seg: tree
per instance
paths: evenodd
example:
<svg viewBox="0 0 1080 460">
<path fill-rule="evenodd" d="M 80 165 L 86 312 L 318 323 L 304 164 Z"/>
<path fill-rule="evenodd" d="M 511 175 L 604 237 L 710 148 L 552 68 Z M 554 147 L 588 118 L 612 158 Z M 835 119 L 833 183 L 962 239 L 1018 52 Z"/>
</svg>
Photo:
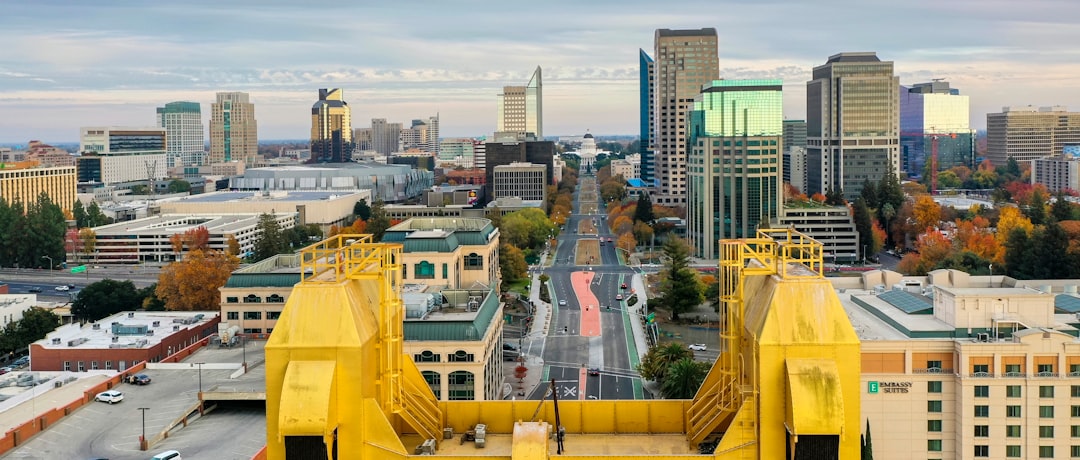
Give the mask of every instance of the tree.
<svg viewBox="0 0 1080 460">
<path fill-rule="evenodd" d="M 940 222 L 942 212 L 941 208 L 930 195 L 921 195 L 917 197 L 913 206 L 913 217 L 916 223 L 916 227 L 920 232 L 925 231 L 929 228 L 936 228 Z"/>
<path fill-rule="evenodd" d="M 866 433 L 861 438 L 861 453 L 860 460 L 873 460 L 873 453 L 871 435 L 869 421 L 867 418 L 866 427 Z"/>
<path fill-rule="evenodd" d="M 632 230 L 635 239 L 640 242 L 644 242 L 649 241 L 653 238 L 654 232 L 653 228 L 644 222 L 640 221 L 635 223 Z"/>
<path fill-rule="evenodd" d="M 158 298 L 156 293 L 157 283 L 154 283 L 138 291 L 139 296 L 143 298 L 142 309 L 148 311 L 165 311 L 166 307 L 165 302 L 159 298 Z"/>
<path fill-rule="evenodd" d="M 616 242 L 616 246 L 625 250 L 629 253 L 633 252 L 634 248 L 637 246 L 637 242 L 634 237 L 631 233 L 624 233 L 619 236 Z M 629 263 L 629 260 L 626 261 Z"/>
<path fill-rule="evenodd" d="M 51 257 L 54 264 L 60 265 L 65 259 L 64 237 L 67 228 L 65 215 L 59 206 L 53 202 L 47 193 L 41 192 L 35 201 L 29 204 L 25 217 L 25 227 L 19 237 L 26 245 L 27 251 L 23 253 L 24 261 L 23 266 L 31 266 L 35 263 L 43 263 L 42 259 L 45 255 Z"/>
<path fill-rule="evenodd" d="M 1011 238 L 1012 231 L 1015 229 L 1022 229 L 1027 236 L 1033 230 L 1034 226 L 1030 220 L 1022 214 L 1018 208 L 1008 206 L 1000 208 L 996 234 L 999 244 L 1005 245 L 1007 239 Z"/>
<path fill-rule="evenodd" d="M 693 399 L 709 371 L 710 363 L 696 361 L 691 357 L 685 357 L 672 364 L 668 370 L 660 386 L 661 395 L 669 399 Z"/>
<path fill-rule="evenodd" d="M 11 205 L 5 199 L 0 199 L 0 266 L 9 267 L 19 263 L 22 250 L 22 243 L 21 235 L 16 231 L 20 226 L 23 219 L 21 204 L 17 199 Z"/>
<path fill-rule="evenodd" d="M 853 217 L 856 230 L 859 234 L 859 242 L 861 248 L 874 249 L 873 221 L 865 198 L 861 195 L 855 202 L 853 206 Z M 878 253 L 874 251 L 870 253 Z"/>
<path fill-rule="evenodd" d="M 374 242 L 380 242 L 386 230 L 392 226 L 391 222 L 384 209 L 384 204 L 382 200 L 376 200 L 371 209 L 371 215 L 370 219 L 366 220 L 366 231 L 373 235 Z"/>
<path fill-rule="evenodd" d="M 826 194 L 825 204 L 833 206 L 841 206 L 846 204 L 846 201 L 843 197 L 843 190 L 837 190 L 829 189 Z"/>
<path fill-rule="evenodd" d="M 681 344 L 677 343 L 671 343 L 664 345 L 650 348 L 639 364 L 638 370 L 642 377 L 659 383 L 663 382 L 670 367 L 675 363 L 683 359 L 693 357 L 693 352 Z"/>
<path fill-rule="evenodd" d="M 76 222 L 76 228 L 83 228 L 88 226 L 89 216 L 85 208 L 80 200 L 76 199 L 74 204 L 72 210 L 73 217 Z"/>
<path fill-rule="evenodd" d="M 106 279 L 88 285 L 78 292 L 75 300 L 72 304 L 71 311 L 75 319 L 82 321 L 95 321 L 126 310 L 133 310 L 139 308 L 142 304 L 143 299 L 139 297 L 138 290 L 130 280 L 120 281 Z"/>
<path fill-rule="evenodd" d="M 987 259 L 971 251 L 963 250 L 958 252 L 953 253 L 938 263 L 933 269 L 953 269 L 962 271 L 974 276 L 985 275 L 990 275 L 990 267 L 992 260 Z"/>
<path fill-rule="evenodd" d="M 901 185 L 897 174 L 892 162 L 888 162 L 888 166 L 887 173 L 881 179 L 877 188 L 877 193 L 880 206 L 878 209 L 883 223 L 887 228 L 890 219 L 885 217 L 883 213 L 886 204 L 891 205 L 893 210 L 898 210 L 903 204 L 906 198 Z"/>
<path fill-rule="evenodd" d="M 879 205 L 879 199 L 877 189 L 873 182 L 868 179 L 864 180 L 860 194 L 868 208 L 876 209 Z"/>
<path fill-rule="evenodd" d="M 81 228 L 78 233 L 78 237 L 81 241 L 81 247 L 84 254 L 88 257 L 91 253 L 95 253 L 97 249 L 96 246 L 96 233 L 90 228 Z"/>
<path fill-rule="evenodd" d="M 499 259 L 499 263 L 503 282 L 509 283 L 526 276 L 528 265 L 525 260 L 523 251 L 516 247 L 506 243 L 503 243 L 500 248 Z"/>
<path fill-rule="evenodd" d="M 353 210 L 353 214 L 357 216 L 360 220 L 366 221 L 370 219 L 372 211 L 366 200 L 367 199 L 360 199 L 354 206 Z"/>
<path fill-rule="evenodd" d="M 695 271 L 689 267 L 689 249 L 685 242 L 678 238 L 668 238 L 663 247 L 663 251 L 668 258 L 665 271 L 665 280 L 662 287 L 664 294 L 660 302 L 672 312 L 672 318 L 678 320 L 679 314 L 687 312 L 702 303 L 703 297 L 700 282 Z"/>
<path fill-rule="evenodd" d="M 1034 279 L 1033 275 L 1035 270 L 1036 261 L 1031 255 L 1033 251 L 1034 242 L 1029 239 L 1029 233 L 1022 228 L 1017 227 L 1010 229 L 1005 245 L 1006 274 L 1017 279 Z M 999 234 L 1001 230 L 999 226 Z"/>
<path fill-rule="evenodd" d="M 1063 191 L 1058 191 L 1054 201 L 1051 206 L 1051 216 L 1058 222 L 1070 220 L 1074 220 L 1073 205 L 1068 202 Z"/>
<path fill-rule="evenodd" d="M 169 193 L 182 193 L 186 192 L 190 193 L 192 188 L 190 183 L 186 181 L 178 179 L 173 179 L 175 180 L 170 181 L 167 187 L 166 191 Z"/>
<path fill-rule="evenodd" d="M 264 260 L 271 257 L 288 251 L 288 245 L 283 236 L 281 228 L 274 215 L 264 213 L 260 215 L 256 228 L 259 233 L 254 245 L 252 259 L 257 260 Z"/>
<path fill-rule="evenodd" d="M 232 234 L 229 234 L 227 240 L 227 246 L 226 253 L 231 256 L 235 257 L 239 257 L 240 255 L 241 248 L 238 241 Z"/>
<path fill-rule="evenodd" d="M 650 196 L 646 193 L 641 193 L 638 198 L 637 205 L 633 220 L 637 222 L 651 223 L 655 218 L 653 211 L 653 207 Z"/>
<path fill-rule="evenodd" d="M 102 226 L 111 223 L 111 219 L 104 215 L 96 201 L 92 201 L 87 210 L 87 220 L 88 218 L 87 226 L 94 227 Z"/>
<path fill-rule="evenodd" d="M 222 287 L 239 264 L 239 260 L 222 252 L 213 250 L 205 251 L 197 249 L 189 252 L 184 260 L 171 263 L 165 266 L 160 273 L 155 294 L 164 302 L 167 310 L 194 311 L 204 311 L 220 309 L 220 295 L 219 288 Z"/>
<path fill-rule="evenodd" d="M 208 250 L 210 235 L 208 229 L 204 226 L 200 226 L 181 233 L 173 234 L 170 238 L 170 242 L 172 246 L 173 252 L 179 254 L 185 251 L 200 250 Z"/>
</svg>

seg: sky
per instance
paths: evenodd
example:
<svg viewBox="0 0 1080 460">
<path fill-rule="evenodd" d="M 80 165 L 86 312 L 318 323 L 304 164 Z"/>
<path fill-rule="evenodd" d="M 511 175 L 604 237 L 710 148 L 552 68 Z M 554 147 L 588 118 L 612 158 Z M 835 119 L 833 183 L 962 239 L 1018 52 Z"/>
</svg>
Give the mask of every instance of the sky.
<svg viewBox="0 0 1080 460">
<path fill-rule="evenodd" d="M 301 139 L 309 137 L 311 108 L 321 88 L 342 88 L 352 111 L 353 128 L 369 127 L 371 117 L 405 123 L 439 113 L 442 137 L 490 135 L 496 125 L 496 96 L 504 85 L 524 85 L 537 65 L 543 68 L 544 135 L 638 134 L 638 48 L 652 54 L 654 29 L 717 28 L 721 78 L 782 78 L 786 119 L 805 119 L 805 85 L 813 68 L 840 51 L 875 51 L 882 60 L 893 61 L 902 85 L 943 78 L 971 98 L 971 127 L 983 129 L 987 112 L 999 112 L 1003 106 L 1065 105 L 1080 112 L 1080 2 L 1073 0 L 813 0 L 615 0 L 506 2 L 483 0 L 376 2 L 245 0 L 186 0 L 182 2 L 42 0 L 0 0 L 0 143 L 18 143 L 36 139 L 54 143 L 78 141 L 80 126 L 154 126 L 156 106 L 183 99 L 202 103 L 204 124 L 216 91 L 245 91 L 255 104 L 260 139 Z"/>
</svg>

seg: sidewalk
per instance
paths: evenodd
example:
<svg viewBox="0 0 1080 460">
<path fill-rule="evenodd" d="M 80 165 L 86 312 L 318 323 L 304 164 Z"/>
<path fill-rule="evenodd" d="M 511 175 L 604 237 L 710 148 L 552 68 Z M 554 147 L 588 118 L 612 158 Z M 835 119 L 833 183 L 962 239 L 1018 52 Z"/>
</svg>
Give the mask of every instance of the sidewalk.
<svg viewBox="0 0 1080 460">
<path fill-rule="evenodd" d="M 504 387 L 508 385 L 513 389 L 504 399 L 523 399 L 531 395 L 543 377 L 545 366 L 542 356 L 546 337 L 551 320 L 552 312 L 551 304 L 540 300 L 540 278 L 541 271 L 537 271 L 532 274 L 529 302 L 533 309 L 532 314 L 533 319 L 528 331 L 524 331 L 518 356 L 524 357 L 524 362 L 514 361 L 504 361 Z M 515 369 L 519 364 L 523 364 L 527 369 L 526 376 L 522 379 L 515 378 Z M 546 268 L 548 253 L 544 252 L 537 266 Z"/>
</svg>

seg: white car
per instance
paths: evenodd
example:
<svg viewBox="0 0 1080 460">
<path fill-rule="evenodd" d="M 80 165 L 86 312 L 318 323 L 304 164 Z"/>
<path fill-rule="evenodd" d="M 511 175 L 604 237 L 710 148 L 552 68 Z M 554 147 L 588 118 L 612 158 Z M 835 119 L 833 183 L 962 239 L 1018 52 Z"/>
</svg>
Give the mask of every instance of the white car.
<svg viewBox="0 0 1080 460">
<path fill-rule="evenodd" d="M 567 304 L 567 302 L 564 298 L 563 300 L 559 300 L 559 305 L 562 306 L 566 306 Z"/>
<path fill-rule="evenodd" d="M 64 285 L 58 285 L 60 286 L 56 286 L 55 289 L 57 291 L 68 291 L 70 288 L 68 286 Z"/>
<path fill-rule="evenodd" d="M 688 349 L 694 351 L 705 351 L 707 348 L 705 344 L 692 344 L 687 346 Z"/>
<path fill-rule="evenodd" d="M 111 404 L 121 402 L 124 398 L 123 393 L 113 390 L 102 392 L 96 395 L 95 401 L 104 402 Z"/>
</svg>

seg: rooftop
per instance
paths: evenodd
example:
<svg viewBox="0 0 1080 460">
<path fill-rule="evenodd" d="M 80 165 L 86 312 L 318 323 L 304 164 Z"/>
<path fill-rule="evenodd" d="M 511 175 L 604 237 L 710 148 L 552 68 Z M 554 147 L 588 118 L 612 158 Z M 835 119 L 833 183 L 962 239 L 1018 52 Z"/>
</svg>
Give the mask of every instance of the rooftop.
<svg viewBox="0 0 1080 460">
<path fill-rule="evenodd" d="M 406 287 L 403 299 L 406 305 L 406 320 L 404 324 L 404 336 L 406 341 L 471 341 L 482 340 L 496 315 L 501 308 L 497 293 L 491 289 L 453 290 L 437 290 Z"/>
<path fill-rule="evenodd" d="M 182 233 L 188 230 L 200 227 L 205 227 L 212 234 L 231 233 L 235 231 L 251 227 L 257 224 L 260 214 L 167 214 L 111 224 L 94 228 L 95 233 L 100 237 L 106 235 L 131 234 L 159 235 L 163 233 Z M 281 216 L 295 213 L 279 213 L 275 214 Z"/>
<path fill-rule="evenodd" d="M 125 348 L 147 348 L 157 345 L 165 338 L 177 332 L 199 328 L 218 316 L 219 312 L 182 312 L 178 311 L 162 312 L 135 311 L 119 313 L 95 322 L 82 325 L 75 323 L 61 326 L 34 344 L 45 348 L 54 349 L 67 348 L 90 349 Z"/>
<path fill-rule="evenodd" d="M 252 202 L 294 202 L 327 201 L 361 193 L 359 190 L 351 192 L 335 191 L 286 191 L 282 190 L 269 193 L 246 191 L 224 191 L 178 197 L 160 201 L 188 202 L 201 203 Z"/>
</svg>

